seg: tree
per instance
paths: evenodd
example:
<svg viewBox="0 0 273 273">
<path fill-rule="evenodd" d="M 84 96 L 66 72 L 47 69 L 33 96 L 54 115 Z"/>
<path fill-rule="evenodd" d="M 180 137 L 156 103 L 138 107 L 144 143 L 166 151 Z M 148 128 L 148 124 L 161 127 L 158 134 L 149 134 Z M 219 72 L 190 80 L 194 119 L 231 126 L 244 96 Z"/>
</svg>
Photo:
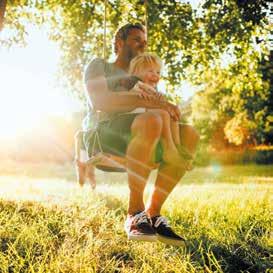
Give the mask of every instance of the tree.
<svg viewBox="0 0 273 273">
<path fill-rule="evenodd" d="M 194 98 L 192 119 L 203 135 L 203 139 L 210 140 L 215 131 L 223 130 L 223 135 L 222 142 L 227 142 L 239 145 L 244 145 L 252 143 L 263 143 L 267 139 L 266 135 L 273 129 L 265 130 L 265 125 L 268 118 L 268 104 L 272 91 L 270 91 L 268 79 L 263 78 L 259 66 L 262 57 L 268 56 L 268 49 L 265 38 L 268 31 L 268 26 L 264 13 L 255 14 L 257 13 L 250 13 L 256 11 L 251 4 L 250 8 L 240 5 L 235 1 L 224 2 L 215 0 L 209 0 L 204 3 L 202 16 L 198 19 L 200 22 L 202 39 L 199 38 L 201 44 L 200 48 L 201 54 L 199 58 L 199 64 L 196 60 L 194 68 L 197 73 L 192 75 L 192 81 L 203 86 L 202 91 Z M 265 1 L 259 1 L 261 6 L 265 5 Z M 229 58 L 227 63 L 223 57 Z M 257 37 L 261 38 L 257 44 Z"/>
<path fill-rule="evenodd" d="M 261 61 L 259 64 L 259 69 L 261 72 L 263 81 L 268 83 L 269 85 L 269 92 L 268 99 L 264 102 L 264 106 L 266 113 L 266 117 L 265 121 L 263 125 L 263 132 L 264 130 L 263 138 L 264 142 L 268 143 L 273 144 L 272 139 L 273 141 L 273 81 L 272 77 L 273 71 L 273 50 L 270 50 L 270 51 L 269 55 L 265 55 L 263 56 Z"/>
<path fill-rule="evenodd" d="M 5 11 L 6 9 L 7 0 L 1 0 L 0 5 L 0 31 L 2 30 L 4 22 Z"/>
<path fill-rule="evenodd" d="M 220 125 L 226 141 L 234 143 L 253 141 L 261 143 L 269 140 L 272 133 L 272 104 L 268 103 L 272 96 L 272 83 L 267 75 L 270 69 L 267 62 L 268 50 L 266 46 L 266 36 L 269 30 L 264 11 L 267 5 L 265 0 L 254 1 L 236 0 L 223 1 L 219 0 L 205 0 L 200 10 L 192 10 L 191 5 L 178 0 L 163 1 L 155 0 L 147 1 L 149 50 L 157 53 L 165 62 L 167 69 L 165 77 L 168 81 L 170 91 L 174 93 L 182 80 L 186 79 L 199 86 L 202 91 L 195 96 L 193 103 L 193 111 L 192 120 L 200 130 L 204 139 L 209 139 L 214 130 L 218 130 Z M 8 0 L 5 23 L 6 33 L 5 39 L 1 41 L 3 45 L 9 46 L 15 43 L 23 44 L 24 38 L 27 34 L 26 25 L 31 23 L 48 25 L 49 36 L 59 44 L 63 54 L 60 70 L 61 77 L 70 91 L 82 94 L 82 74 L 85 66 L 89 60 L 96 56 L 102 56 L 103 38 L 103 26 L 104 10 L 103 1 L 95 0 L 86 1 L 58 0 Z M 111 56 L 112 38 L 116 29 L 125 22 L 145 21 L 145 8 L 144 1 L 138 0 L 109 0 L 107 6 L 107 58 Z M 234 137 L 238 131 L 244 131 L 244 137 L 238 142 L 238 138 Z M 245 128 L 238 129 L 243 123 Z"/>
<path fill-rule="evenodd" d="M 103 38 L 103 26 L 104 8 L 103 1 L 96 0 L 88 1 L 33 0 L 10 0 L 7 5 L 6 24 L 7 33 L 9 33 L 5 39 L 1 41 L 3 45 L 10 46 L 15 43 L 23 44 L 26 34 L 26 25 L 30 23 L 49 25 L 49 36 L 59 44 L 63 54 L 60 73 L 70 89 L 77 92 L 81 92 L 82 88 L 82 75 L 83 69 L 87 62 L 95 56 L 102 56 Z M 193 26 L 191 6 L 180 1 L 174 0 L 163 2 L 155 0 L 150 0 L 147 7 L 148 16 L 149 50 L 157 52 L 164 60 L 168 69 L 167 77 L 171 87 L 179 84 L 182 78 L 186 76 L 184 73 L 184 67 L 190 60 L 190 55 L 181 54 L 182 50 L 190 46 L 191 36 Z M 112 38 L 117 28 L 127 22 L 144 21 L 145 17 L 145 10 L 144 1 L 134 0 L 121 1 L 119 0 L 108 1 L 107 10 L 107 57 L 111 56 L 112 46 Z"/>
</svg>

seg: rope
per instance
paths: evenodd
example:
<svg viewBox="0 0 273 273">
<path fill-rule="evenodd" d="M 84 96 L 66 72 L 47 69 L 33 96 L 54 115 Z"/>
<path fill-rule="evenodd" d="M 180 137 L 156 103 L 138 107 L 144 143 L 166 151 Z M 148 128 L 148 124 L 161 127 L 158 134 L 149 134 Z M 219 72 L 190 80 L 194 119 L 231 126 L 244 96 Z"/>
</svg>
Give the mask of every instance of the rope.
<svg viewBox="0 0 273 273">
<path fill-rule="evenodd" d="M 106 60 L 106 27 L 107 11 L 107 0 L 104 0 L 104 27 L 103 42 L 103 53 L 104 63 Z"/>
<path fill-rule="evenodd" d="M 5 15 L 7 4 L 7 0 L 1 0 L 0 3 L 0 31 L 1 31 L 4 25 L 4 21 Z"/>
<path fill-rule="evenodd" d="M 104 65 L 106 65 L 106 51 L 107 47 L 106 42 L 106 30 L 107 12 L 107 5 L 108 1 L 106 0 L 104 0 L 104 23 L 103 42 L 103 53 Z M 103 153 L 102 145 L 101 143 L 99 135 L 97 131 L 96 130 L 93 134 L 94 138 L 92 148 L 92 155 L 95 155 L 95 146 L 97 142 L 98 146 L 100 153 L 104 154 Z M 148 1 L 146 0 L 144 0 L 145 14 L 144 13 L 145 19 L 145 24 L 146 32 L 148 35 Z"/>
<path fill-rule="evenodd" d="M 104 24 L 103 41 L 103 51 L 104 67 L 104 71 L 106 67 L 106 33 L 106 29 L 107 11 L 107 0 L 104 0 Z M 99 148 L 99 149 L 101 153 L 103 153 L 102 146 L 99 135 L 97 131 L 97 130 L 93 133 L 94 137 L 92 148 L 92 156 L 96 155 L 95 154 L 95 147 L 97 141 Z M 98 113 L 97 113 L 98 115 L 100 114 Z"/>
<path fill-rule="evenodd" d="M 144 0 L 145 13 L 144 15 L 145 19 L 144 17 L 145 23 L 146 32 L 147 40 L 147 46 L 148 44 L 148 0 Z"/>
</svg>

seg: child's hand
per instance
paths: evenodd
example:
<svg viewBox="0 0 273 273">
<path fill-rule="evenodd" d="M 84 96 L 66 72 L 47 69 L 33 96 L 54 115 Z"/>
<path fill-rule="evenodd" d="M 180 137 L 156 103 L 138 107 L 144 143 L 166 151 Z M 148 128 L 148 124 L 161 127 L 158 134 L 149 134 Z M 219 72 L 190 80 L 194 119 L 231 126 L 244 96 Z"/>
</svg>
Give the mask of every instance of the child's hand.
<svg viewBox="0 0 273 273">
<path fill-rule="evenodd" d="M 162 101 L 163 99 L 163 95 L 159 93 L 152 87 L 144 83 L 139 81 L 140 82 L 137 82 L 133 89 L 134 91 L 138 93 L 141 98 L 148 100 L 157 100 Z"/>
<path fill-rule="evenodd" d="M 181 113 L 178 107 L 178 106 L 175 105 L 168 102 L 166 102 L 165 105 L 166 106 L 162 108 L 167 111 L 168 111 L 171 117 L 174 121 L 179 121 L 181 117 Z"/>
<path fill-rule="evenodd" d="M 164 101 L 167 102 L 167 100 L 165 96 L 163 96 L 165 95 L 159 92 L 157 92 L 157 96 L 159 100 L 159 101 L 164 102 Z"/>
<path fill-rule="evenodd" d="M 167 101 L 162 93 L 159 92 L 154 88 L 149 85 L 142 82 L 139 82 L 139 86 L 145 93 L 151 97 L 152 97 L 152 99 L 160 101 Z"/>
</svg>

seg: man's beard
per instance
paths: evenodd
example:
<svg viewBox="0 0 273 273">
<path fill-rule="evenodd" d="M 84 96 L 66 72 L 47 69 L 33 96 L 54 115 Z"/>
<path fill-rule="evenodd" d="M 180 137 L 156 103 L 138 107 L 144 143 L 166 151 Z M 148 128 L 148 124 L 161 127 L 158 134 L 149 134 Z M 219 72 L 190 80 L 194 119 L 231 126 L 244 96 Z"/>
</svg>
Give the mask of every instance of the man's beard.
<svg viewBox="0 0 273 273">
<path fill-rule="evenodd" d="M 144 50 L 139 49 L 136 53 L 136 51 L 134 52 L 130 47 L 126 47 L 126 52 L 125 50 L 126 54 L 125 55 L 127 59 L 129 62 L 135 57 L 144 52 Z"/>
<path fill-rule="evenodd" d="M 134 53 L 130 48 L 129 48 L 127 48 L 126 51 L 126 57 L 129 62 L 137 55 L 135 54 Z"/>
</svg>

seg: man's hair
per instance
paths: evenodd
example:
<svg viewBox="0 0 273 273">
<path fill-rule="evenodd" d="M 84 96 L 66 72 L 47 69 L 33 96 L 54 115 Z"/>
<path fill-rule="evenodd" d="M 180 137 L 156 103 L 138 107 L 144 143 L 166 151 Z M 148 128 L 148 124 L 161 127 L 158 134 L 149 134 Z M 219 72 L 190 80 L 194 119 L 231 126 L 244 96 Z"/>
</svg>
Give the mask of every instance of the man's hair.
<svg viewBox="0 0 273 273">
<path fill-rule="evenodd" d="M 130 30 L 134 29 L 138 29 L 144 32 L 145 34 L 146 30 L 145 28 L 142 24 L 138 23 L 133 24 L 131 23 L 127 23 L 127 24 L 123 26 L 118 29 L 115 35 L 114 42 L 114 50 L 116 54 L 117 52 L 117 40 L 120 39 L 124 41 L 128 38 Z"/>
<path fill-rule="evenodd" d="M 129 70 L 129 74 L 134 74 L 138 72 L 138 71 L 148 67 L 155 66 L 159 67 L 161 70 L 162 65 L 162 61 L 161 60 L 156 54 L 150 53 L 143 53 L 133 58 L 130 63 Z"/>
</svg>

